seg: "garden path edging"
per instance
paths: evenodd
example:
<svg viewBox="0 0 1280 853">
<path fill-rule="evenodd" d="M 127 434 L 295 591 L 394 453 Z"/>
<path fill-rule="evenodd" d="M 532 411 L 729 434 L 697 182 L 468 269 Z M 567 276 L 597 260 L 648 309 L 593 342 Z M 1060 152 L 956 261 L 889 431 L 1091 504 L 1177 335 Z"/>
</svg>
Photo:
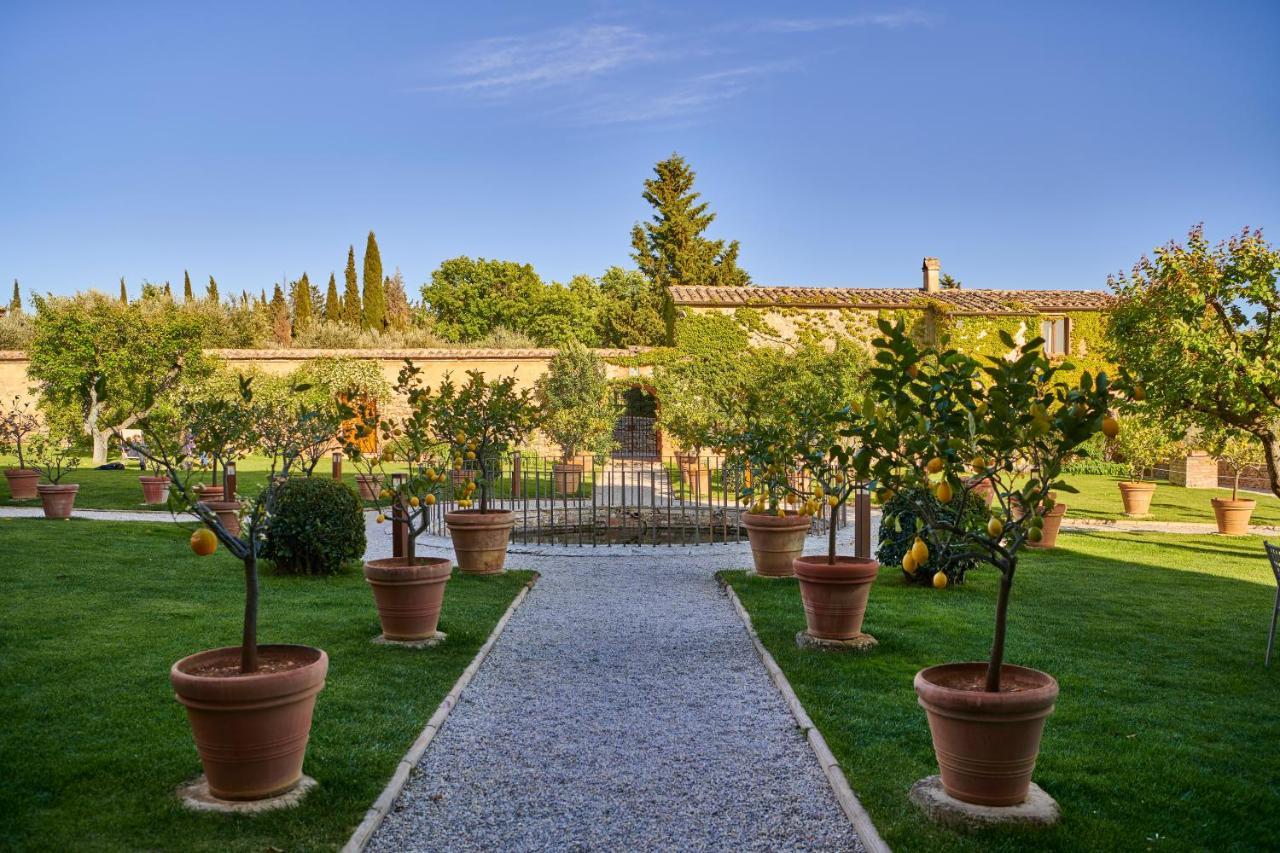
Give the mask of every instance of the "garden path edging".
<svg viewBox="0 0 1280 853">
<path fill-rule="evenodd" d="M 396 801 L 408 780 L 411 773 L 505 628 L 511 617 L 524 600 L 537 579 L 537 575 L 525 584 L 494 627 L 488 638 L 448 692 L 419 735 L 399 762 L 391 778 L 342 849 L 342 853 L 361 853 Z"/>
<path fill-rule="evenodd" d="M 852 824 L 861 843 L 869 853 L 891 853 L 891 849 L 878 833 L 869 815 L 853 790 L 821 733 L 803 707 L 785 675 L 759 637 L 752 623 L 751 618 L 730 584 L 719 580 L 748 634 L 761 660 L 813 750 L 839 804 Z"/>
</svg>

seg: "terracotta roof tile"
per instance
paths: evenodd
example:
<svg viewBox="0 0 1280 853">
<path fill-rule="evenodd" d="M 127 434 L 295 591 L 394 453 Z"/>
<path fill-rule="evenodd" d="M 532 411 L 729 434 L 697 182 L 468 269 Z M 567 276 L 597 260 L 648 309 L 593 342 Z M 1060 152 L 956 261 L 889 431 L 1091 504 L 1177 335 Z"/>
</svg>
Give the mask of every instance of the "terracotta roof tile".
<svg viewBox="0 0 1280 853">
<path fill-rule="evenodd" d="M 929 295 L 916 288 L 716 287 L 672 286 L 671 293 L 675 305 L 729 307 L 815 307 L 881 309 L 922 307 L 931 299 L 950 307 L 953 311 L 983 313 L 1030 311 L 1101 310 L 1110 304 L 1113 297 L 1101 291 L 1069 290 L 943 290 Z"/>
</svg>

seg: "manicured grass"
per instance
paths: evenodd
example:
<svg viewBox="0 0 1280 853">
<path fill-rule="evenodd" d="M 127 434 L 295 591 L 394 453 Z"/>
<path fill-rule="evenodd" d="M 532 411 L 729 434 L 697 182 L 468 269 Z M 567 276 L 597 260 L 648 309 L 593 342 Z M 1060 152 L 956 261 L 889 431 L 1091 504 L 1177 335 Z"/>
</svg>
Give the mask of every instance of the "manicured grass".
<svg viewBox="0 0 1280 853">
<path fill-rule="evenodd" d="M 1062 686 L 1056 713 L 1048 720 L 1035 780 L 1058 800 L 1065 816 L 1059 827 L 1039 832 L 996 830 L 959 834 L 935 826 L 923 818 L 906 797 L 913 781 L 937 772 L 927 724 L 911 686 L 914 673 L 925 666 L 951 661 L 986 659 L 990 644 L 997 576 L 990 568 L 976 570 L 965 585 L 942 591 L 905 585 L 897 568 L 884 568 L 872 591 L 865 626 L 881 643 L 869 656 L 832 655 L 798 650 L 793 639 L 805 624 L 795 581 L 757 579 L 742 572 L 723 573 L 750 612 L 756 628 L 830 745 L 886 841 L 897 850 L 1272 850 L 1280 836 L 1280 666 L 1263 669 L 1263 651 L 1276 588 L 1259 539 L 1157 534 L 1063 534 L 1055 551 L 1028 554 L 1020 567 L 1011 604 L 1007 661 L 1051 672 Z"/>
<path fill-rule="evenodd" d="M 174 789 L 201 771 L 183 709 L 173 698 L 167 675 L 172 662 L 199 649 L 238 644 L 243 599 L 241 565 L 221 550 L 211 558 L 196 558 L 186 545 L 186 525 L 0 519 L 0 769 L 0 850 L 307 850 L 340 848 L 384 786 L 399 760 L 532 572 L 514 572 L 486 579 L 456 574 L 448 585 L 441 624 L 448 642 L 431 650 L 407 650 L 370 644 L 379 629 L 371 595 L 358 572 L 330 578 L 263 577 L 260 641 L 304 643 L 325 649 L 330 657 L 329 682 L 318 698 L 305 771 L 320 782 L 298 809 L 248 817 L 191 813 L 177 804 Z"/>
<path fill-rule="evenodd" d="M 1158 481 L 1147 520 L 1175 522 L 1191 522 L 1214 523 L 1214 513 L 1210 502 L 1213 497 L 1230 498 L 1231 490 L 1191 489 L 1170 484 L 1166 481 Z M 1107 519 L 1126 519 L 1118 485 L 1119 479 L 1097 475 L 1069 475 L 1066 480 L 1080 490 L 1079 494 L 1061 494 L 1059 499 L 1068 504 L 1068 517 Z M 1251 523 L 1257 525 L 1280 525 L 1280 501 L 1273 496 L 1241 492 L 1239 497 L 1254 499 L 1257 504 Z"/>
</svg>

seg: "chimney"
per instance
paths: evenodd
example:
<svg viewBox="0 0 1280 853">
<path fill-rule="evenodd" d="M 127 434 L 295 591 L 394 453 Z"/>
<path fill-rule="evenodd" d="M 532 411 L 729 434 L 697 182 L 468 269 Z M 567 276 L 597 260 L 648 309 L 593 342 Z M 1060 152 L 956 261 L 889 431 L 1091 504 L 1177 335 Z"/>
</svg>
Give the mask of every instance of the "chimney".
<svg viewBox="0 0 1280 853">
<path fill-rule="evenodd" d="M 934 257 L 924 257 L 922 267 L 923 278 L 922 291 L 929 293 L 937 293 L 940 289 L 939 277 L 940 267 L 940 262 L 938 258 Z"/>
</svg>

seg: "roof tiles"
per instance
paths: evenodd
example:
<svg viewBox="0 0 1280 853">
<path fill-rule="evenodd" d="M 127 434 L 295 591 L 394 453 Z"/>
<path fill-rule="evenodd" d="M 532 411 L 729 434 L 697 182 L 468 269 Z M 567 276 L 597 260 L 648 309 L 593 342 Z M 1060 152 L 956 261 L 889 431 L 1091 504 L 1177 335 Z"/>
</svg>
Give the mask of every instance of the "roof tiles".
<svg viewBox="0 0 1280 853">
<path fill-rule="evenodd" d="M 965 289 L 943 290 L 930 294 L 915 288 L 719 287 L 673 286 L 670 290 L 675 305 L 719 307 L 776 307 L 888 309 L 922 307 L 932 300 L 959 313 L 995 313 L 1079 310 L 1102 310 L 1111 304 L 1113 296 L 1100 291 L 1072 290 L 979 290 Z"/>
</svg>

